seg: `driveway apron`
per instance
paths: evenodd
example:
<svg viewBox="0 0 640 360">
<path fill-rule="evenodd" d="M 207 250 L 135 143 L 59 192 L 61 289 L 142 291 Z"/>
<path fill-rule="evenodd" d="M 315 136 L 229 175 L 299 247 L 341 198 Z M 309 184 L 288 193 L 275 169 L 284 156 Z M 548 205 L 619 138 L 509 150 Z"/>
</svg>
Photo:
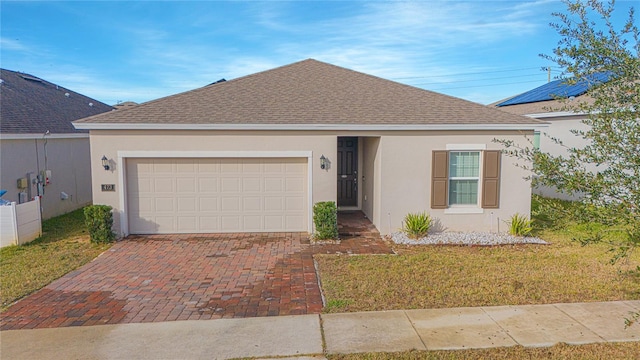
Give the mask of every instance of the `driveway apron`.
<svg viewBox="0 0 640 360">
<path fill-rule="evenodd" d="M 320 314 L 323 304 L 313 258 L 313 253 L 391 253 L 390 248 L 377 236 L 348 238 L 340 244 L 310 245 L 307 233 L 244 233 L 240 234 L 203 234 L 132 236 L 115 244 L 95 260 L 55 281 L 41 290 L 19 301 L 1 315 L 0 326 L 1 330 L 129 323 L 308 314 Z"/>
</svg>

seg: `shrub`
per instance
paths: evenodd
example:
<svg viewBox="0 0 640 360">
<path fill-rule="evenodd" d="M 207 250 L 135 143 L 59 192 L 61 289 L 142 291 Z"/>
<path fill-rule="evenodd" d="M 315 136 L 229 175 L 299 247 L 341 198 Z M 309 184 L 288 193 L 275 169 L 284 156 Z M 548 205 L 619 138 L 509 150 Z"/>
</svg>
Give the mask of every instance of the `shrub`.
<svg viewBox="0 0 640 360">
<path fill-rule="evenodd" d="M 91 242 L 96 243 L 109 243 L 115 239 L 115 234 L 112 230 L 113 220 L 112 207 L 105 205 L 91 205 L 84 208 L 85 221 L 90 237 Z"/>
<path fill-rule="evenodd" d="M 313 219 L 316 231 L 314 235 L 315 239 L 321 240 L 332 239 L 338 239 L 337 210 L 336 203 L 332 201 L 328 201 L 326 202 L 319 202 L 314 205 L 313 210 Z"/>
<path fill-rule="evenodd" d="M 431 227 L 432 227 L 433 221 L 430 215 L 425 212 L 420 213 L 410 213 L 406 215 L 403 221 L 403 226 L 402 230 L 406 233 L 409 238 L 416 239 L 426 236 Z"/>
<path fill-rule="evenodd" d="M 510 228 L 510 234 L 516 236 L 526 236 L 530 235 L 530 234 L 533 229 L 533 220 L 529 220 L 528 218 L 523 215 L 516 213 L 511 218 L 509 222 Z"/>
</svg>

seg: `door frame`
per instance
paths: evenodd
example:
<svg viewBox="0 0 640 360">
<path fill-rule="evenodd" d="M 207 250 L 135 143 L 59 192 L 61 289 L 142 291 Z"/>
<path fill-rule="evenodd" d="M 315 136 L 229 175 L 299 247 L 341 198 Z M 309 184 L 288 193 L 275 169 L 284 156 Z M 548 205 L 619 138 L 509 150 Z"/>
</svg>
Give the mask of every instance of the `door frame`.
<svg viewBox="0 0 640 360">
<path fill-rule="evenodd" d="M 313 151 L 123 151 L 119 150 L 117 153 L 117 169 L 120 169 L 118 176 L 119 196 L 119 206 L 120 230 L 124 238 L 129 235 L 127 189 L 126 185 L 127 183 L 126 162 L 127 158 L 307 158 L 307 229 L 309 233 L 313 233 L 313 215 L 312 211 L 313 203 L 313 188 L 312 184 L 313 174 Z"/>
</svg>

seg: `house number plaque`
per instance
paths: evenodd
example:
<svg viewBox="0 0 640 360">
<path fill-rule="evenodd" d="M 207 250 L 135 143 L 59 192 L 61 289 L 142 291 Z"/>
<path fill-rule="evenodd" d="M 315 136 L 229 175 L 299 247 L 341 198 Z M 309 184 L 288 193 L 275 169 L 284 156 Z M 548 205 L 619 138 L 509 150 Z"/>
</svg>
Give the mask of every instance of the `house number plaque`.
<svg viewBox="0 0 640 360">
<path fill-rule="evenodd" d="M 101 191 L 104 192 L 114 192 L 115 190 L 115 184 L 101 184 Z"/>
</svg>

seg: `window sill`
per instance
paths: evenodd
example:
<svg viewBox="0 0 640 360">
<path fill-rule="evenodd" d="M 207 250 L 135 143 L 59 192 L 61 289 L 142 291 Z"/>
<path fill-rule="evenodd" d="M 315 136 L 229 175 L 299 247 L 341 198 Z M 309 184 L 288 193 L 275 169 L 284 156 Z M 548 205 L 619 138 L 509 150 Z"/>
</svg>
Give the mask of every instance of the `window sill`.
<svg viewBox="0 0 640 360">
<path fill-rule="evenodd" d="M 452 207 L 444 210 L 445 215 L 446 214 L 480 214 L 484 213 L 484 209 L 475 207 Z"/>
</svg>

